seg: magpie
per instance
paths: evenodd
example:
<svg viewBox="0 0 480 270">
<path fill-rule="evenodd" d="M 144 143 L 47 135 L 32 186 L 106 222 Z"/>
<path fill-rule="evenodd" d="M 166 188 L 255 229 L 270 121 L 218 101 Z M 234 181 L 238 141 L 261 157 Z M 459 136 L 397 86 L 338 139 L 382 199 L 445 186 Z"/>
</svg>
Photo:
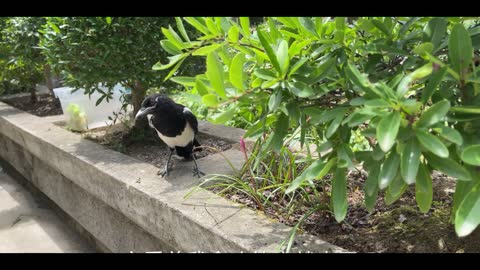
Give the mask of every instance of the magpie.
<svg viewBox="0 0 480 270">
<path fill-rule="evenodd" d="M 195 116 L 189 108 L 175 102 L 165 95 L 161 94 L 153 94 L 146 97 L 142 102 L 141 107 L 134 119 L 146 116 L 150 127 L 154 129 L 159 137 L 170 149 L 170 153 L 164 169 L 158 172 L 162 177 L 169 174 L 169 163 L 174 150 L 178 156 L 182 157 L 186 160 L 193 160 L 195 165 L 193 169 L 193 175 L 200 178 L 204 173 L 199 170 L 193 150 L 194 146 L 201 146 L 196 137 L 198 130 L 198 122 Z"/>
</svg>

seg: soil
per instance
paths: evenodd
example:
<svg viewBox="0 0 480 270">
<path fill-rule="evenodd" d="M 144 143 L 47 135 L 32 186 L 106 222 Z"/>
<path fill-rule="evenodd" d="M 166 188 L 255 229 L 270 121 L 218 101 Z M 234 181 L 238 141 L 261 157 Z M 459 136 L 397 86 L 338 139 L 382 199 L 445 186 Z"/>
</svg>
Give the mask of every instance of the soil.
<svg viewBox="0 0 480 270">
<path fill-rule="evenodd" d="M 399 200 L 389 206 L 385 204 L 383 196 L 379 195 L 377 200 L 375 210 L 369 214 L 364 205 L 363 185 L 366 179 L 365 174 L 354 170 L 349 176 L 349 207 L 347 216 L 342 223 L 337 223 L 329 211 L 319 211 L 311 215 L 301 226 L 301 231 L 314 235 L 328 242 L 350 251 L 365 253 L 469 253 L 480 253 L 480 230 L 478 229 L 469 236 L 462 238 L 457 237 L 454 230 L 454 226 L 450 223 L 451 209 L 455 187 L 455 180 L 441 173 L 434 172 L 432 176 L 434 193 L 432 206 L 429 212 L 425 214 L 421 213 L 416 205 L 414 186 L 409 187 Z M 310 208 L 306 207 L 287 216 L 266 205 L 264 210 L 267 216 L 293 227 Z M 242 193 L 238 192 L 225 195 L 231 200 L 242 203 L 257 210 L 257 205 L 253 200 Z M 273 204 L 284 205 L 287 203 L 274 196 Z M 326 190 L 330 191 L 327 186 Z"/>
<path fill-rule="evenodd" d="M 26 96 L 3 99 L 1 101 L 5 103 L 16 108 L 32 114 L 40 117 L 57 115 L 61 115 L 63 112 L 60 103 L 58 99 L 49 95 L 37 95 L 38 99 L 36 103 L 31 103 L 30 96 L 26 94 Z"/>
<path fill-rule="evenodd" d="M 142 161 L 150 163 L 162 169 L 165 165 L 171 150 L 158 138 L 153 129 L 147 129 L 147 136 L 134 138 L 129 132 L 125 125 L 122 124 L 112 125 L 112 126 L 93 129 L 83 132 L 84 138 L 92 140 L 109 148 L 115 150 Z M 198 134 L 197 139 L 204 148 L 199 151 L 194 152 L 197 160 L 212 154 L 230 149 L 233 146 L 227 142 L 209 137 L 203 134 Z M 171 164 L 173 169 L 178 162 L 183 162 L 183 158 L 172 155 Z M 207 147 L 215 148 L 214 149 L 206 148 Z"/>
</svg>

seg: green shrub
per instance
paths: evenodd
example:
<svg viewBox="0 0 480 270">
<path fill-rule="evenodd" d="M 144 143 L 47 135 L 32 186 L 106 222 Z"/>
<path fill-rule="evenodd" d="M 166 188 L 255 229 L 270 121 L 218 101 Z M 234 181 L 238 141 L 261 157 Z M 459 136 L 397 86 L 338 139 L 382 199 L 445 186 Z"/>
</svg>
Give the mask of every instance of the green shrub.
<svg viewBox="0 0 480 270">
<path fill-rule="evenodd" d="M 151 68 L 155 62 L 166 57 L 166 53 L 160 46 L 159 40 L 162 38 L 161 27 L 175 21 L 172 17 L 50 17 L 47 21 L 43 30 L 44 35 L 41 44 L 42 49 L 53 69 L 62 74 L 66 85 L 76 88 L 84 88 L 88 94 L 98 91 L 103 95 L 98 102 L 111 98 L 111 92 L 106 93 L 97 88 L 100 82 L 111 89 L 115 84 L 119 83 L 132 90 L 132 102 L 134 109 L 134 114 L 138 110 L 148 88 L 160 86 L 163 80 L 162 73 L 154 72 Z"/>
<path fill-rule="evenodd" d="M 30 91 L 32 103 L 37 101 L 35 89 L 36 84 L 44 80 L 43 70 L 44 71 L 45 60 L 38 46 L 40 34 L 39 31 L 46 19 L 39 17 L 13 17 L 2 20 L 2 38 L 0 47 L 1 55 L 0 63 L 1 67 L 0 76 L 2 81 L 2 85 L 5 92 L 12 93 L 15 89 L 18 91 Z"/>
<path fill-rule="evenodd" d="M 346 171 L 360 165 L 370 174 L 365 185 L 365 206 L 371 211 L 378 195 L 383 191 L 387 204 L 393 203 L 404 193 L 408 185 L 415 185 L 418 206 L 422 212 L 428 212 L 432 203 L 432 170 L 441 171 L 457 179 L 452 218 L 458 236 L 465 236 L 472 232 L 480 222 L 480 87 L 478 57 L 480 46 L 480 29 L 477 18 L 412 18 L 406 17 L 346 18 L 274 17 L 253 28 L 245 16 L 237 21 L 227 18 L 183 18 L 203 35 L 195 40 L 188 38 L 181 21 L 176 22 L 178 30 L 164 29 L 165 38 L 161 44 L 171 55 L 168 63 L 162 60 L 153 67 L 158 70 L 170 69 L 169 77 L 191 56 L 206 57 L 206 72 L 193 77 L 177 76 L 170 79 L 180 84 L 205 105 L 219 113 L 210 118 L 217 123 L 224 123 L 240 116 L 251 120 L 246 137 L 268 136 L 260 152 L 264 154 L 282 149 L 285 140 L 299 133 L 295 138 L 303 145 L 316 143 L 320 158 L 299 177 L 294 180 L 287 193 L 308 185 L 310 181 L 328 173 L 332 174 L 331 183 L 332 187 L 331 206 L 337 221 L 341 222 L 348 213 Z"/>
</svg>

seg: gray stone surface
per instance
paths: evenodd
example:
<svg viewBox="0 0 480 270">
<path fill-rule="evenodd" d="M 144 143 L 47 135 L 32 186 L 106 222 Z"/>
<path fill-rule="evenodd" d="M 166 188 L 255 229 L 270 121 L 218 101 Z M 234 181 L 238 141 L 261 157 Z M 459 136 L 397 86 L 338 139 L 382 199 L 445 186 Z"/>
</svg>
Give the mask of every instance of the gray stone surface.
<svg viewBox="0 0 480 270">
<path fill-rule="evenodd" d="M 116 252 L 135 251 L 232 252 L 278 252 L 278 246 L 289 234 L 290 228 L 268 218 L 262 214 L 203 190 L 186 197 L 199 182 L 191 175 L 192 162 L 181 163 L 166 179 L 156 175 L 158 168 L 86 140 L 81 139 L 80 135 L 69 132 L 41 118 L 22 112 L 0 102 L 0 156 L 14 166 L 20 173 L 60 206 L 66 212 L 110 251 Z M 199 166 L 205 173 L 233 173 L 241 167 L 244 161 L 237 144 L 230 150 L 203 158 L 199 162 Z M 330 252 L 344 252 L 341 248 L 329 244 L 316 237 L 301 234 L 297 239 L 298 244 L 293 251 Z M 201 129 L 220 137 L 227 136 L 229 141 L 238 142 L 239 131 L 208 126 Z M 231 168 L 225 158 L 229 159 L 235 169 Z M 129 238 L 127 234 L 134 234 L 139 236 Z"/>
<path fill-rule="evenodd" d="M 60 217 L 53 212 L 44 201 L 33 195 L 16 181 L 2 171 L 0 166 L 0 253 L 26 253 L 33 252 L 40 253 L 59 253 L 74 252 L 79 253 L 96 251 L 78 234 L 61 221 Z"/>
</svg>

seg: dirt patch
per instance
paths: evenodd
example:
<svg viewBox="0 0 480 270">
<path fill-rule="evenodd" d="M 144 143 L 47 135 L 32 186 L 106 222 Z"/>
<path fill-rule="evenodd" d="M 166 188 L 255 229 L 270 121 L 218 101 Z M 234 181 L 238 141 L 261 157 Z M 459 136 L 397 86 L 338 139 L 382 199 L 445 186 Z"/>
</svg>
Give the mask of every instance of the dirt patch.
<svg viewBox="0 0 480 270">
<path fill-rule="evenodd" d="M 122 124 L 89 130 L 83 133 L 84 138 L 94 141 L 116 151 L 118 151 L 139 160 L 150 163 L 159 168 L 163 168 L 168 158 L 170 151 L 166 145 L 161 141 L 152 129 L 147 129 L 147 132 L 144 136 L 136 138 L 129 133 L 127 128 Z M 227 142 L 209 137 L 203 134 L 199 134 L 197 138 L 201 145 L 208 148 L 204 148 L 200 151 L 196 151 L 195 155 L 197 159 L 205 157 L 212 154 L 230 149 L 233 146 Z M 183 158 L 178 158 L 173 154 L 170 165 L 174 167 L 179 162 L 183 162 Z"/>
<path fill-rule="evenodd" d="M 347 217 L 342 224 L 335 223 L 332 216 L 313 215 L 306 223 L 303 229 L 341 247 L 360 252 L 404 252 L 427 253 L 437 252 L 441 253 L 464 252 L 480 252 L 480 236 L 478 232 L 464 238 L 458 238 L 450 221 L 453 198 L 453 193 L 455 189 L 455 180 L 443 174 L 434 172 L 432 176 L 434 189 L 432 208 L 425 214 L 421 213 L 416 205 L 414 186 L 410 187 L 398 201 L 389 206 L 385 204 L 383 196 L 379 196 L 374 211 L 369 214 L 363 205 L 363 185 L 365 178 L 357 173 L 351 175 L 350 197 L 349 201 L 350 205 Z"/>
<path fill-rule="evenodd" d="M 469 236 L 462 238 L 458 238 L 450 221 L 455 185 L 455 180 L 443 174 L 435 172 L 432 176 L 433 180 L 433 203 L 429 212 L 425 214 L 421 213 L 416 205 L 414 186 L 409 187 L 399 200 L 389 206 L 385 204 L 383 195 L 379 195 L 376 204 L 375 210 L 371 213 L 366 210 L 363 199 L 364 197 L 363 188 L 366 178 L 364 173 L 354 171 L 349 174 L 349 199 L 349 206 L 347 216 L 343 222 L 338 224 L 329 210 L 320 210 L 311 215 L 301 226 L 301 230 L 348 250 L 358 252 L 405 253 L 447 253 L 480 252 L 480 230 L 477 230 Z M 271 196 L 271 201 L 264 208 L 266 215 L 287 225 L 294 226 L 306 212 L 311 209 L 311 205 L 302 207 L 292 213 L 285 213 L 278 210 L 282 207 L 272 207 L 268 205 L 285 206 L 289 201 L 282 200 L 281 196 Z M 258 210 L 258 204 L 251 198 L 240 192 L 231 192 L 225 196 L 232 200 L 246 205 Z M 312 191 L 309 196 L 316 197 Z M 325 191 L 330 192 L 328 185 Z M 317 187 L 320 191 L 324 187 Z M 220 191 L 217 187 L 214 191 Z M 320 201 L 324 198 L 316 198 Z"/>
<path fill-rule="evenodd" d="M 10 98 L 2 99 L 1 101 L 7 104 L 16 108 L 32 114 L 41 117 L 47 116 L 60 115 L 63 113 L 60 102 L 58 99 L 49 95 L 37 95 L 38 99 L 36 103 L 31 103 L 30 96 L 26 94 L 26 96 Z"/>
</svg>

